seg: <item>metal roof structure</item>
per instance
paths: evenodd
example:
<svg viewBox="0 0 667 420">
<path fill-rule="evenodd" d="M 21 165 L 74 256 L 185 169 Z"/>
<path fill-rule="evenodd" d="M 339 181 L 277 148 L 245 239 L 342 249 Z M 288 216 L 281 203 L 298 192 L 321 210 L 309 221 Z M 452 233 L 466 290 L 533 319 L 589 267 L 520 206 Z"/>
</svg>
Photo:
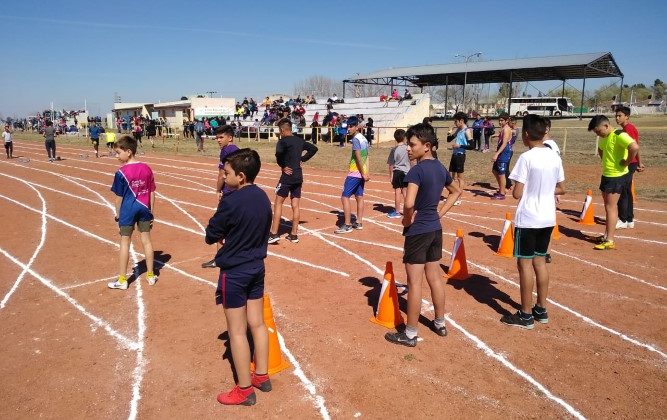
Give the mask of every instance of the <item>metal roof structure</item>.
<svg viewBox="0 0 667 420">
<path fill-rule="evenodd" d="M 357 76 L 344 80 L 344 83 L 423 87 L 429 86 L 516 82 L 558 80 L 562 81 L 576 79 L 619 77 L 625 77 L 610 52 L 594 53 L 532 58 L 482 61 L 474 62 L 392 68 Z"/>
</svg>

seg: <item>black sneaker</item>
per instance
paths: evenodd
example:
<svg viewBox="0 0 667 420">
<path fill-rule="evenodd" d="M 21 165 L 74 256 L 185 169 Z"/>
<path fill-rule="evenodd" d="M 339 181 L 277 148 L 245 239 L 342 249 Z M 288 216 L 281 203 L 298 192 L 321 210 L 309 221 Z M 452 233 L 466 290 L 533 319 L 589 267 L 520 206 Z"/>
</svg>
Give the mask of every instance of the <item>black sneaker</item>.
<svg viewBox="0 0 667 420">
<path fill-rule="evenodd" d="M 442 337 L 443 337 L 447 336 L 448 332 L 445 324 L 443 326 L 439 328 L 434 324 L 436 323 L 432 322 L 430 327 L 433 332 Z"/>
<path fill-rule="evenodd" d="M 293 243 L 298 243 L 299 241 L 299 239 L 297 235 L 288 234 L 286 237 L 287 240 Z"/>
<path fill-rule="evenodd" d="M 532 315 L 535 321 L 537 321 L 543 324 L 549 323 L 548 322 L 549 318 L 546 309 L 539 307 L 536 304 L 532 309 Z"/>
<path fill-rule="evenodd" d="M 203 268 L 216 268 L 216 264 L 215 259 L 212 259 L 212 260 L 202 263 L 201 266 Z"/>
<path fill-rule="evenodd" d="M 363 228 L 362 223 L 359 223 L 356 222 L 352 223 L 352 228 L 358 230 L 363 230 Z"/>
<path fill-rule="evenodd" d="M 277 234 L 270 234 L 268 238 L 268 244 L 272 244 L 276 243 L 280 240 L 280 236 Z"/>
<path fill-rule="evenodd" d="M 400 331 L 402 332 L 388 333 L 385 334 L 385 339 L 391 343 L 398 344 L 410 347 L 415 347 L 417 343 L 417 336 L 411 339 L 407 337 L 404 331 Z"/>
<path fill-rule="evenodd" d="M 532 315 L 528 315 L 525 318 L 521 313 L 521 311 L 517 311 L 517 313 L 503 316 L 500 321 L 508 325 L 517 327 L 525 329 L 533 329 L 534 325 L 534 319 Z"/>
<path fill-rule="evenodd" d="M 545 259 L 546 263 L 551 263 L 552 259 L 551 255 L 549 254 L 551 253 L 548 253 L 545 255 Z"/>
</svg>

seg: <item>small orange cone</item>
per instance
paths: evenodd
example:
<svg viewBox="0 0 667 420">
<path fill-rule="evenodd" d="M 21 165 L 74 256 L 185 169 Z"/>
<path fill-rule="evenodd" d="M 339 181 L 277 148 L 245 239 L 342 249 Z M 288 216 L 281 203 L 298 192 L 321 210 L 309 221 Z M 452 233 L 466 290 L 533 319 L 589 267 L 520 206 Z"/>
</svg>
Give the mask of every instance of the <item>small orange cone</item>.
<svg viewBox="0 0 667 420">
<path fill-rule="evenodd" d="M 269 295 L 264 295 L 263 300 L 263 311 L 264 321 L 267 327 L 268 331 L 269 356 L 268 357 L 268 374 L 273 375 L 281 371 L 290 367 L 290 365 L 284 357 L 283 357 L 278 338 L 278 334 L 274 320 Z M 254 371 L 254 363 L 251 363 L 251 370 Z"/>
<path fill-rule="evenodd" d="M 635 190 L 635 188 L 634 179 L 631 183 L 631 191 L 633 203 L 637 202 L 637 196 Z"/>
<path fill-rule="evenodd" d="M 376 317 L 371 317 L 370 321 L 388 328 L 394 328 L 405 323 L 399 309 L 398 300 L 398 295 L 393 272 L 393 265 L 390 261 L 386 263 L 386 267 L 378 304 Z"/>
<path fill-rule="evenodd" d="M 556 215 L 556 222 L 552 231 L 551 239 L 556 240 L 560 240 L 561 236 L 559 230 L 558 221 Z"/>
<path fill-rule="evenodd" d="M 468 272 L 467 262 L 463 239 L 463 233 L 461 229 L 456 230 L 456 237 L 453 248 L 447 274 L 450 279 L 461 280 L 468 279 L 470 276 Z"/>
<path fill-rule="evenodd" d="M 580 219 L 578 223 L 585 225 L 595 225 L 593 204 L 592 197 L 592 190 L 588 189 L 586 194 L 586 198 L 584 202 L 582 210 L 580 215 Z"/>
<path fill-rule="evenodd" d="M 496 254 L 500 256 L 512 258 L 513 257 L 514 245 L 514 228 L 512 220 L 512 216 L 510 212 L 507 212 L 502 231 L 498 249 Z"/>
</svg>

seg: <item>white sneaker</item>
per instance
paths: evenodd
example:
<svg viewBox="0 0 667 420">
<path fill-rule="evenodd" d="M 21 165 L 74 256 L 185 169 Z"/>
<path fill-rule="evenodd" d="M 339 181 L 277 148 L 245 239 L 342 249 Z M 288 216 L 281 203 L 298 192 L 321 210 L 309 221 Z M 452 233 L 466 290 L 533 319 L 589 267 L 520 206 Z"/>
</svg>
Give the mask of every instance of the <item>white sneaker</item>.
<svg viewBox="0 0 667 420">
<path fill-rule="evenodd" d="M 634 221 L 630 222 L 627 222 L 627 228 L 630 229 L 634 229 L 635 225 L 634 226 Z"/>
<path fill-rule="evenodd" d="M 620 220 L 618 220 L 616 224 L 616 229 L 626 229 L 628 228 L 628 224 L 627 223 Z"/>
<path fill-rule="evenodd" d="M 158 276 L 156 275 L 152 275 L 154 276 L 146 276 L 146 279 L 149 285 L 155 285 L 158 279 Z"/>
<path fill-rule="evenodd" d="M 115 289 L 126 290 L 128 287 L 128 282 L 122 282 L 122 283 L 117 280 L 114 282 L 112 282 L 108 283 L 108 287 L 111 289 Z"/>
<path fill-rule="evenodd" d="M 460 206 L 462 202 L 462 200 L 458 200 L 452 205 L 456 206 Z"/>
</svg>

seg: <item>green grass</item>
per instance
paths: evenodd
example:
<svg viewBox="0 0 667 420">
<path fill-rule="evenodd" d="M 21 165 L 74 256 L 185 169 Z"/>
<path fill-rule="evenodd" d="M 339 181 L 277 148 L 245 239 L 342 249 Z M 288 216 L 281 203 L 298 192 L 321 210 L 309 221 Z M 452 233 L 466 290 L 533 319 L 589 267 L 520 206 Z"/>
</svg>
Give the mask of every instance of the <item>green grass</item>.
<svg viewBox="0 0 667 420">
<path fill-rule="evenodd" d="M 567 119 L 554 121 L 551 133 L 563 151 L 563 159 L 566 175 L 566 187 L 567 191 L 583 193 L 588 188 L 596 190 L 599 182 L 600 170 L 599 160 L 595 153 L 595 135 L 587 131 L 588 120 Z M 641 157 L 643 162 L 647 167 L 647 171 L 637 177 L 637 192 L 640 198 L 663 200 L 667 199 L 667 151 L 667 116 L 645 116 L 632 118 L 640 133 Z M 319 151 L 316 156 L 303 166 L 340 172 L 341 183 L 350 158 L 350 148 L 339 148 L 328 143 L 318 142 Z M 467 155 L 465 179 L 467 183 L 477 182 L 495 184 L 495 180 L 491 172 L 491 153 L 484 154 L 472 151 Z M 151 154 L 175 154 L 178 146 L 178 154 L 186 156 L 198 156 L 193 139 L 175 140 L 171 138 L 163 141 L 159 138 L 154 149 L 150 149 L 150 143 L 144 139 L 145 150 Z M 387 157 L 393 142 L 384 142 L 380 145 L 374 145 L 370 150 L 371 182 L 388 182 Z M 235 140 L 239 147 L 249 147 L 258 151 L 265 166 L 275 164 L 275 141 L 264 140 L 259 141 Z M 441 141 L 439 158 L 448 167 L 451 154 L 444 139 L 446 128 L 451 122 L 438 121 L 434 123 Z M 73 145 L 85 148 L 90 147 L 90 142 L 87 138 L 59 136 L 56 144 L 65 145 Z M 18 143 L 23 140 L 41 143 L 42 138 L 39 134 L 17 132 L 14 136 Z M 212 139 L 207 139 L 205 144 L 207 156 L 215 157 L 218 153 L 217 143 Z M 526 149 L 519 139 L 515 148 L 514 163 L 520 154 Z"/>
</svg>

